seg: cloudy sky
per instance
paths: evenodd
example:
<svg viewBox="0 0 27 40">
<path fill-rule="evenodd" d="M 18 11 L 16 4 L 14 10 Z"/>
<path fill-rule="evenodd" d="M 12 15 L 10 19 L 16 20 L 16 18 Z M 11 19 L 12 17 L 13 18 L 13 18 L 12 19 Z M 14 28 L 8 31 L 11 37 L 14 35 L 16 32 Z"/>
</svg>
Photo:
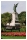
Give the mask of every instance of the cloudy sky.
<svg viewBox="0 0 27 40">
<path fill-rule="evenodd" d="M 19 13 L 23 11 L 26 11 L 26 1 L 1 1 L 1 13 L 8 12 L 12 13 L 13 12 L 13 8 L 14 4 L 19 3 L 17 7 L 17 12 Z"/>
</svg>

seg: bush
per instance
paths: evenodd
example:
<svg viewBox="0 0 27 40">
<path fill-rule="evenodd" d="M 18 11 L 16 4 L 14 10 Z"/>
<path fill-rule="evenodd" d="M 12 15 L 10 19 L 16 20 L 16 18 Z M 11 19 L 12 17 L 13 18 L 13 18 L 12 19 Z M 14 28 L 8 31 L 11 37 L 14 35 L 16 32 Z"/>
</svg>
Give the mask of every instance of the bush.
<svg viewBox="0 0 27 40">
<path fill-rule="evenodd" d="M 26 32 L 26 27 L 22 27 L 21 29 L 20 27 L 20 32 Z"/>
</svg>

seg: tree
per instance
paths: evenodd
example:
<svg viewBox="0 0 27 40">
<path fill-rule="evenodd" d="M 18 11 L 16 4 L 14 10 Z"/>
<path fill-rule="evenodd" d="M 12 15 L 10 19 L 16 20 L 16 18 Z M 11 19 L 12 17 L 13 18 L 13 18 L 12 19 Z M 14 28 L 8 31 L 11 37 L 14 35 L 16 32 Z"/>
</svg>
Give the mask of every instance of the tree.
<svg viewBox="0 0 27 40">
<path fill-rule="evenodd" d="M 26 19 L 26 12 L 24 11 L 19 14 L 18 15 L 19 20 L 23 25 L 23 23 Z"/>
<path fill-rule="evenodd" d="M 6 13 L 1 14 L 1 21 L 3 24 L 3 25 L 7 23 L 7 22 L 11 22 L 12 17 L 11 13 L 6 12 Z"/>
<path fill-rule="evenodd" d="M 6 23 L 10 23 L 12 19 L 12 14 L 8 12 L 1 14 L 1 31 L 5 29 L 5 27 Z"/>
</svg>

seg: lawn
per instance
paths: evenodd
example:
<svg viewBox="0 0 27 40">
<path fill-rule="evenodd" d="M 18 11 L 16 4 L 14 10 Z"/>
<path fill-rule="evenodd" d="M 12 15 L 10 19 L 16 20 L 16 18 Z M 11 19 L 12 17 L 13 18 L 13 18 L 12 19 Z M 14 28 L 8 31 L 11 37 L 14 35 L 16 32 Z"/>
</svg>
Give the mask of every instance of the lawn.
<svg viewBox="0 0 27 40">
<path fill-rule="evenodd" d="M 26 39 L 26 36 L 1 36 L 2 39 Z"/>
</svg>

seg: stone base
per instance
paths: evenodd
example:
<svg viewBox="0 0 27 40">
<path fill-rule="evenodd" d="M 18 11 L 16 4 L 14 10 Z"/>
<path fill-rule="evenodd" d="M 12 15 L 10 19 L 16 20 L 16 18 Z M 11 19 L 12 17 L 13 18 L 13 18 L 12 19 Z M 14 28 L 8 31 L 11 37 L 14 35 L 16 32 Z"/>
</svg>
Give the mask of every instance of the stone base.
<svg viewBox="0 0 27 40">
<path fill-rule="evenodd" d="M 15 23 L 15 26 L 7 26 L 6 29 L 11 29 L 9 30 L 13 29 L 13 30 L 21 28 L 20 27 L 20 23 Z"/>
</svg>

